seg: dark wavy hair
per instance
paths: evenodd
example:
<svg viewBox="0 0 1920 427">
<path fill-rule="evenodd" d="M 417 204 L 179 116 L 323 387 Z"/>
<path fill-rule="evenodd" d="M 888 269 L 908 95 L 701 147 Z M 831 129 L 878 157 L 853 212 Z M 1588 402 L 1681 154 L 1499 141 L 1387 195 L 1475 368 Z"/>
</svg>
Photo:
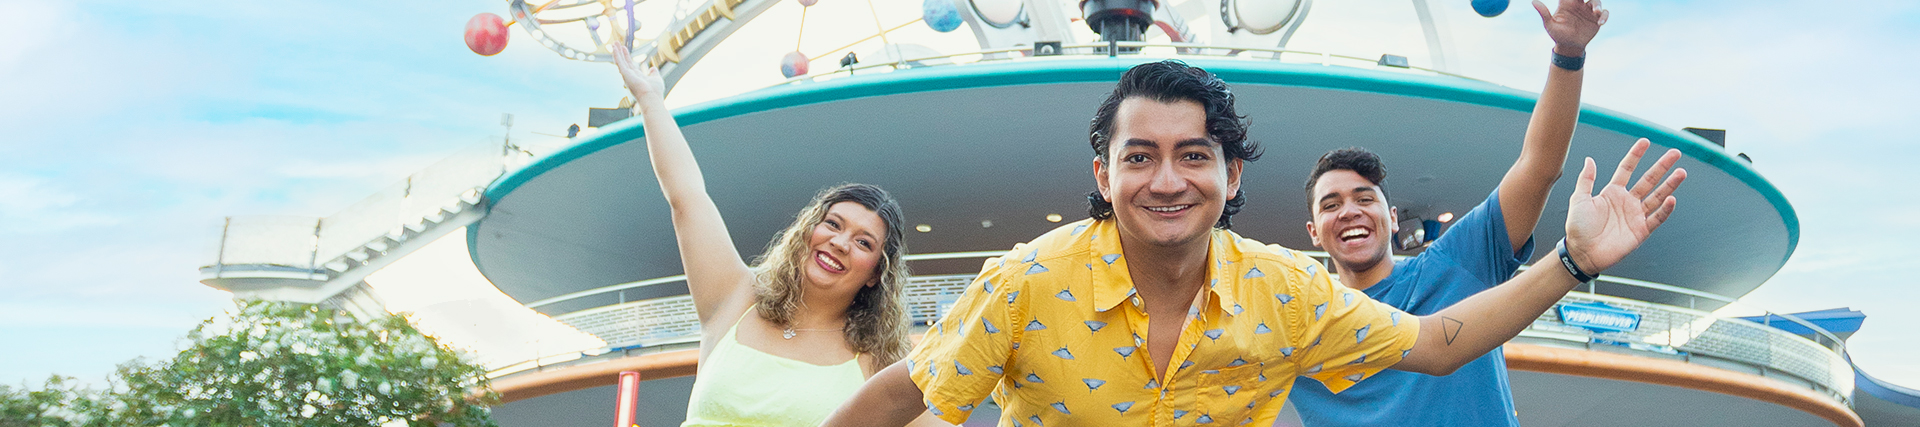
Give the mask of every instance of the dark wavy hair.
<svg viewBox="0 0 1920 427">
<path fill-rule="evenodd" d="M 1318 160 L 1314 169 L 1305 182 L 1305 189 L 1311 212 L 1317 212 L 1317 202 L 1314 198 L 1314 191 L 1316 183 L 1325 173 L 1336 170 L 1350 170 L 1366 179 L 1375 186 L 1381 187 L 1381 197 L 1388 200 L 1383 181 L 1387 178 L 1387 170 L 1378 155 L 1360 147 L 1349 147 L 1331 151 L 1325 154 Z"/>
<path fill-rule="evenodd" d="M 796 215 L 794 222 L 772 241 L 755 262 L 759 285 L 756 289 L 757 311 L 762 318 L 779 325 L 789 326 L 800 307 L 803 291 L 801 266 L 809 254 L 808 241 L 815 226 L 822 222 L 830 207 L 840 202 L 853 202 L 873 211 L 882 219 L 886 228 L 880 263 L 876 266 L 876 286 L 862 287 L 847 310 L 843 335 L 854 351 L 873 355 L 882 367 L 905 356 L 910 345 L 904 288 L 909 275 L 905 259 L 904 216 L 898 202 L 878 186 L 863 184 L 842 184 L 820 191 L 809 204 Z"/>
<path fill-rule="evenodd" d="M 1233 94 L 1224 81 L 1206 70 L 1188 65 L 1178 60 L 1167 60 L 1134 66 L 1120 78 L 1114 90 L 1101 104 L 1091 122 L 1089 139 L 1097 161 L 1106 162 L 1115 125 L 1114 121 L 1120 104 L 1127 99 L 1142 98 L 1160 102 L 1194 101 L 1205 109 L 1207 138 L 1221 146 L 1226 157 L 1247 162 L 1258 160 L 1262 153 L 1257 143 L 1248 139 L 1247 133 L 1250 123 L 1235 111 Z M 1096 190 L 1088 194 L 1089 214 L 1094 219 L 1107 219 L 1113 215 L 1113 205 Z M 1227 203 L 1214 227 L 1231 229 L 1230 217 L 1239 212 L 1246 202 L 1245 191 L 1238 191 Z"/>
</svg>

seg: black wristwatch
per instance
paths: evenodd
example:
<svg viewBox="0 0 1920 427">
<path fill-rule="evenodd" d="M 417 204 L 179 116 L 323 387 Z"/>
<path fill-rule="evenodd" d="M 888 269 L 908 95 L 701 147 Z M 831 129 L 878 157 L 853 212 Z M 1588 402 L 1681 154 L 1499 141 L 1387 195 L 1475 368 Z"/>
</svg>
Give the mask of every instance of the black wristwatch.
<svg viewBox="0 0 1920 427">
<path fill-rule="evenodd" d="M 1582 69 L 1584 64 L 1584 56 L 1578 57 L 1567 56 L 1561 54 L 1556 51 L 1552 51 L 1552 63 L 1556 66 L 1571 71 L 1578 71 Z"/>
<path fill-rule="evenodd" d="M 1590 274 L 1582 270 L 1571 257 L 1564 238 L 1557 243 L 1557 251 L 1559 259 L 1564 268 L 1580 283 L 1586 283 L 1591 282 L 1596 279 L 1597 273 Z"/>
</svg>

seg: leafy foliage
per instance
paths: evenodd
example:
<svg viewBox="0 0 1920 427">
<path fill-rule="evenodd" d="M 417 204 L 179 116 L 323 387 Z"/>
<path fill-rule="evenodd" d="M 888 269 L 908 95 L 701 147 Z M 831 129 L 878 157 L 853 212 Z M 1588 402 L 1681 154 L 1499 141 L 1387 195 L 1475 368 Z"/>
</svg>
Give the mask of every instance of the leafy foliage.
<svg viewBox="0 0 1920 427">
<path fill-rule="evenodd" d="M 487 407 L 499 400 L 491 391 L 471 395 L 468 390 L 488 390 L 485 371 L 466 356 L 424 335 L 399 315 L 364 322 L 342 311 L 301 304 L 247 301 L 222 325 L 210 319 L 189 332 L 190 347 L 170 359 L 149 365 L 136 361 L 121 365 L 111 380 L 112 390 L 97 392 L 67 385 L 68 381 L 56 376 L 42 391 L 16 391 L 0 386 L 0 427 L 19 425 L 81 426 L 231 426 L 380 425 L 400 421 L 415 425 L 493 426 Z"/>
<path fill-rule="evenodd" d="M 49 378 L 41 390 L 16 389 L 0 384 L 0 427 L 31 426 L 65 427 L 87 425 L 74 421 L 87 419 L 84 414 L 96 413 L 104 409 L 98 406 L 104 399 L 100 393 L 74 383 L 72 378 L 55 376 Z"/>
</svg>

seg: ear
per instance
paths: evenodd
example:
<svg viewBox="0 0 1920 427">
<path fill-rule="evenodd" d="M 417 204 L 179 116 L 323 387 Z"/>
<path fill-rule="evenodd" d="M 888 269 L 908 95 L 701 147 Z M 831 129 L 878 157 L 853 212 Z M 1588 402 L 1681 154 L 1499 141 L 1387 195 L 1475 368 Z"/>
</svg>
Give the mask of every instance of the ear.
<svg viewBox="0 0 1920 427">
<path fill-rule="evenodd" d="M 1317 229 L 1315 225 L 1312 221 L 1306 223 L 1307 234 L 1310 236 L 1311 244 L 1316 248 L 1322 248 L 1323 246 L 1317 233 Z"/>
<path fill-rule="evenodd" d="M 1093 171 L 1098 191 L 1103 198 L 1109 201 L 1113 200 L 1109 186 L 1106 162 L 1099 158 L 1093 159 Z"/>
<path fill-rule="evenodd" d="M 1398 232 L 1400 228 L 1398 224 L 1400 221 L 1398 217 L 1398 208 L 1389 205 L 1389 234 L 1391 235 Z"/>
<path fill-rule="evenodd" d="M 1228 185 L 1224 195 L 1230 199 L 1239 192 L 1241 174 L 1244 164 L 1244 160 L 1235 158 L 1227 161 L 1227 175 Z"/>
</svg>

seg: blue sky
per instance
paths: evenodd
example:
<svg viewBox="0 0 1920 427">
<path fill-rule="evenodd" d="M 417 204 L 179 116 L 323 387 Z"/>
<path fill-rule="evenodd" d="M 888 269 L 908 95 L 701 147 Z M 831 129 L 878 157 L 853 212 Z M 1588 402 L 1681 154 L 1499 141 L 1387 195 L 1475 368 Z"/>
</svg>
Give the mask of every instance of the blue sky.
<svg viewBox="0 0 1920 427">
<path fill-rule="evenodd" d="M 360 4 L 314 1 L 262 2 L 36 2 L 7 0 L 15 19 L 0 28 L 0 194 L 0 339 L 0 383 L 38 382 L 50 373 L 97 378 L 133 357 L 166 357 L 191 325 L 228 307 L 227 295 L 199 284 L 194 268 L 209 259 L 219 218 L 230 215 L 328 215 L 456 150 L 500 134 L 499 114 L 516 114 L 515 138 L 541 138 L 583 120 L 582 108 L 612 106 L 623 93 L 609 66 L 561 59 L 514 30 L 514 42 L 498 57 L 475 56 L 461 43 L 460 31 L 475 12 L 504 13 L 504 2 L 489 0 L 425 1 Z M 1784 192 L 1800 213 L 1802 240 L 1788 266 L 1746 301 L 1783 312 L 1853 306 L 1870 317 L 1852 343 L 1856 357 L 1875 375 L 1909 386 L 1920 386 L 1920 332 L 1904 317 L 1920 299 L 1920 287 L 1905 273 L 1920 232 L 1920 196 L 1906 180 L 1920 155 L 1920 141 L 1908 127 L 1920 120 L 1911 102 L 1919 98 L 1920 6 L 1910 1 L 1812 2 L 1751 1 L 1609 2 L 1613 20 L 1592 46 L 1585 101 L 1672 127 L 1729 128 L 1729 149 L 1751 154 L 1756 168 Z M 1545 42 L 1525 2 L 1500 17 L 1452 20 L 1466 74 L 1537 91 Z M 1509 50 L 1518 36 L 1540 39 L 1536 50 Z"/>
</svg>

